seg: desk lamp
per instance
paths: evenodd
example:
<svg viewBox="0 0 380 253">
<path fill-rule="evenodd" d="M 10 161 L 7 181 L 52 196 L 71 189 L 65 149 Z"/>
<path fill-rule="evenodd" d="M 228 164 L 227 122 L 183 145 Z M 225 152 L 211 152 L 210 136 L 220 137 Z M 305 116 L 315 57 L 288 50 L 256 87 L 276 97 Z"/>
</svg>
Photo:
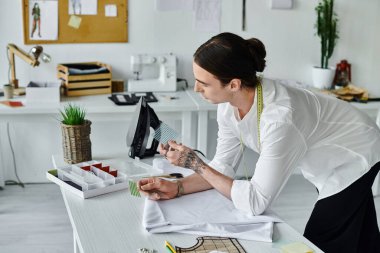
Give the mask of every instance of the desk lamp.
<svg viewBox="0 0 380 253">
<path fill-rule="evenodd" d="M 42 52 L 44 51 L 43 50 L 42 46 L 36 46 L 34 47 L 27 53 L 13 44 L 8 44 L 7 47 L 9 63 L 11 73 L 10 82 L 14 87 L 14 92 L 16 95 L 20 95 L 25 94 L 25 89 L 23 88 L 19 88 L 18 79 L 16 79 L 15 61 L 15 57 L 14 56 L 16 55 L 29 64 L 33 67 L 35 67 L 39 65 L 39 59 L 46 63 L 51 61 L 51 57 L 47 54 Z"/>
</svg>

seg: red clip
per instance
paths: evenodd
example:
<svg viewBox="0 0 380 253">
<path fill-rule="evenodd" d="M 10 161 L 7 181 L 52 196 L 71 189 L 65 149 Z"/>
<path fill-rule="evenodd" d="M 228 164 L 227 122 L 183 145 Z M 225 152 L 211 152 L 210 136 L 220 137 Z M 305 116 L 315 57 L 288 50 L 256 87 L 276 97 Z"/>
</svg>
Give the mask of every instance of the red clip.
<svg viewBox="0 0 380 253">
<path fill-rule="evenodd" d="M 110 167 L 111 166 L 105 166 L 100 169 L 103 171 L 109 173 Z"/>
<path fill-rule="evenodd" d="M 112 170 L 114 171 L 109 171 L 109 175 L 110 174 L 115 177 L 117 177 L 118 171 L 116 170 Z"/>
<path fill-rule="evenodd" d="M 91 166 L 83 166 L 80 168 L 86 171 L 90 171 Z"/>
<path fill-rule="evenodd" d="M 102 163 L 95 163 L 97 164 L 93 164 L 91 165 L 99 169 L 102 169 Z"/>
</svg>

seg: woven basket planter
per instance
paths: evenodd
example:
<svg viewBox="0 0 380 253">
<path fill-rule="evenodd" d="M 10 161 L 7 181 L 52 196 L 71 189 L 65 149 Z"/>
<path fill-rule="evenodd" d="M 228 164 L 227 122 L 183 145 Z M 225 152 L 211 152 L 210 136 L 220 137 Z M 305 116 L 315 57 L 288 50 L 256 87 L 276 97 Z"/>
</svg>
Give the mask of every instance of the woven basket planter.
<svg viewBox="0 0 380 253">
<path fill-rule="evenodd" d="M 92 160 L 91 143 L 90 137 L 91 129 L 91 121 L 85 119 L 85 123 L 82 125 L 68 125 L 61 123 L 64 159 L 65 163 L 73 164 Z"/>
</svg>

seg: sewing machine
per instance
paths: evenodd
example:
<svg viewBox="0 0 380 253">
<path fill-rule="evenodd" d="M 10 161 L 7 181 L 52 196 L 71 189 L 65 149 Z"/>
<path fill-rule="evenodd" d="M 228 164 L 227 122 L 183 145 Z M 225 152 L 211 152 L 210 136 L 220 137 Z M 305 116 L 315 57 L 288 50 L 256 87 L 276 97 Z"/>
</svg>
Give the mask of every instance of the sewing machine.
<svg viewBox="0 0 380 253">
<path fill-rule="evenodd" d="M 131 56 L 131 69 L 134 75 L 133 79 L 128 80 L 128 91 L 131 92 L 163 92 L 176 91 L 177 87 L 176 64 L 176 57 L 172 54 L 137 54 Z"/>
</svg>

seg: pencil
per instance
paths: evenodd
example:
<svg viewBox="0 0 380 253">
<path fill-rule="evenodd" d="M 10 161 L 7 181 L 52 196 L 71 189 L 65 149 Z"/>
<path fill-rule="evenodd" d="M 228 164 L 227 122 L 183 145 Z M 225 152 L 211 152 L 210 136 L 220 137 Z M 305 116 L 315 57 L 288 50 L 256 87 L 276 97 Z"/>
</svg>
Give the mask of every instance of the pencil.
<svg viewBox="0 0 380 253">
<path fill-rule="evenodd" d="M 171 253 L 176 253 L 176 252 L 169 242 L 167 241 L 165 241 L 165 244 L 168 249 Z"/>
<path fill-rule="evenodd" d="M 176 253 L 174 252 L 169 248 L 170 247 L 166 245 L 165 247 L 166 247 L 169 253 Z"/>
</svg>

